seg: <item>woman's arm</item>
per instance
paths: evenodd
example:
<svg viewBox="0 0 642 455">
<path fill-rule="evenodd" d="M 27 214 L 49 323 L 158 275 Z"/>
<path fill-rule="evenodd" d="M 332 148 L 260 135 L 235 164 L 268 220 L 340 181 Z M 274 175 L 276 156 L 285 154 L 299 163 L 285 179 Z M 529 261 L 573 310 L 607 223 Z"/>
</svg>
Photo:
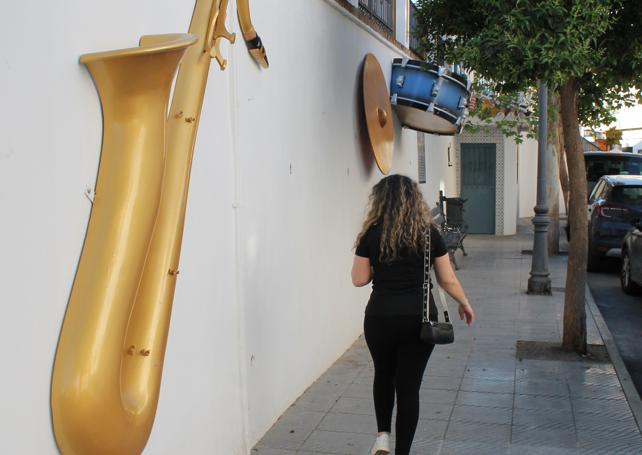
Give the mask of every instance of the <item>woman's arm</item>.
<svg viewBox="0 0 642 455">
<path fill-rule="evenodd" d="M 372 279 L 372 271 L 369 258 L 356 255 L 355 254 L 354 258 L 351 275 L 352 275 L 352 281 L 353 285 L 357 287 L 361 287 L 367 285 Z"/>
<path fill-rule="evenodd" d="M 460 319 L 466 319 L 466 323 L 470 326 L 473 322 L 475 317 L 473 310 L 469 303 L 464 291 L 451 266 L 449 255 L 448 254 L 435 258 L 434 263 L 437 281 L 442 288 L 454 299 L 458 302 Z"/>
</svg>

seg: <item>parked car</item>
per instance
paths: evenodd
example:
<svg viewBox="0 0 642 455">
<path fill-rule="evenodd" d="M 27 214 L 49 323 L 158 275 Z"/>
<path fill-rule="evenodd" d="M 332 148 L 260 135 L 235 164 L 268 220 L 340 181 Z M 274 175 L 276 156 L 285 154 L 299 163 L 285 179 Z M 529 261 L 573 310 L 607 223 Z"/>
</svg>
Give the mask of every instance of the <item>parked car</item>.
<svg viewBox="0 0 642 455">
<path fill-rule="evenodd" d="M 591 151 L 589 152 L 584 152 L 586 170 L 587 186 L 587 194 L 591 195 L 592 191 L 601 177 L 605 175 L 642 175 L 642 155 L 622 152 L 611 152 Z M 570 227 L 568 223 L 565 228 L 567 238 L 570 242 Z"/>
<path fill-rule="evenodd" d="M 622 265 L 620 277 L 621 285 L 624 292 L 628 294 L 635 295 L 642 293 L 642 219 L 637 219 L 633 228 L 625 236 L 622 246 Z"/>
<path fill-rule="evenodd" d="M 587 265 L 589 270 L 597 270 L 605 257 L 620 257 L 623 238 L 631 228 L 633 221 L 642 218 L 642 176 L 624 175 L 609 175 L 600 177 L 589 198 L 588 205 L 589 226 L 588 239 L 588 261 Z"/>
<path fill-rule="evenodd" d="M 642 155 L 619 152 L 584 152 L 588 190 L 589 195 L 602 175 L 642 175 Z"/>
</svg>

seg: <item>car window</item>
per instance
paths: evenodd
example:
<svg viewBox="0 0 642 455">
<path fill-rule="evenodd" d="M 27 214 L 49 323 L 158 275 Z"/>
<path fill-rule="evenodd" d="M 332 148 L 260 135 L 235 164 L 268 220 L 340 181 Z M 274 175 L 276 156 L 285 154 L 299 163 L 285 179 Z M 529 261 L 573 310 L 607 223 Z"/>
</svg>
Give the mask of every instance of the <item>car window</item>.
<svg viewBox="0 0 642 455">
<path fill-rule="evenodd" d="M 611 188 L 609 184 L 605 181 L 603 181 L 603 184 L 597 196 L 598 199 L 606 199 L 607 197 L 607 195 Z"/>
<path fill-rule="evenodd" d="M 594 182 L 604 175 L 642 175 L 642 157 L 634 155 L 630 156 L 585 156 L 587 175 L 587 181 Z"/>
<path fill-rule="evenodd" d="M 615 186 L 610 195 L 610 200 L 613 202 L 628 206 L 634 206 L 632 207 L 642 206 L 642 186 Z"/>
<path fill-rule="evenodd" d="M 593 189 L 593 190 L 590 195 L 589 199 L 589 203 L 591 203 L 598 199 L 600 194 L 605 186 L 605 182 L 602 180 L 597 183 L 597 184 Z"/>
</svg>

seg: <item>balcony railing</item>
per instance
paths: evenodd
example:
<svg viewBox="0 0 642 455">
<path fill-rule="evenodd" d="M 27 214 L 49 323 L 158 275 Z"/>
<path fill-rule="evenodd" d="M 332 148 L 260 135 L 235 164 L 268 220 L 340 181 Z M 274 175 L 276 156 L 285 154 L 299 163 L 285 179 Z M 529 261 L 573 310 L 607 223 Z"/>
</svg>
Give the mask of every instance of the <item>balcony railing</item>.
<svg viewBox="0 0 642 455">
<path fill-rule="evenodd" d="M 393 22 L 394 18 L 393 12 L 394 0 L 359 0 L 359 8 L 367 13 L 389 32 L 393 32 L 394 28 Z"/>
</svg>

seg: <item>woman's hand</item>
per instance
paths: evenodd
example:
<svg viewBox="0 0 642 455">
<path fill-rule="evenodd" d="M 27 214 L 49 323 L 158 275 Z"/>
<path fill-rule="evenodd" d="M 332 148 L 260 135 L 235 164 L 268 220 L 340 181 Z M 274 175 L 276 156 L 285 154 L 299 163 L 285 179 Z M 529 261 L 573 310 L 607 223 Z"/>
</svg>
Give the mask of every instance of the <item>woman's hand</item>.
<svg viewBox="0 0 642 455">
<path fill-rule="evenodd" d="M 472 308 L 468 302 L 463 303 L 459 303 L 459 306 L 458 310 L 461 321 L 465 319 L 468 326 L 471 326 L 475 318 L 474 312 Z"/>
</svg>

